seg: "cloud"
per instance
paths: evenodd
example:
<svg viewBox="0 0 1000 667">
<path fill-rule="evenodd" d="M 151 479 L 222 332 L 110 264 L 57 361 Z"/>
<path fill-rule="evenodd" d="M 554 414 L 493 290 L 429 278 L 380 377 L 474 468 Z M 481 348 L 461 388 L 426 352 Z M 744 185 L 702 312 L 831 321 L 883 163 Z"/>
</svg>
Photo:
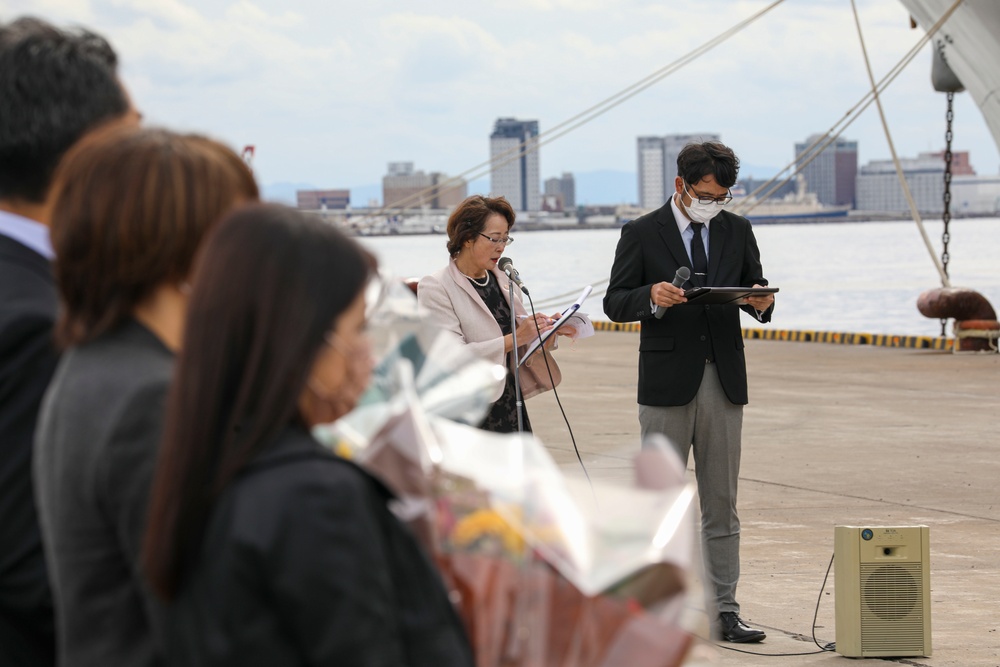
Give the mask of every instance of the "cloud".
<svg viewBox="0 0 1000 667">
<path fill-rule="evenodd" d="M 257 167 L 264 180 L 313 182 L 333 186 L 379 182 L 388 160 L 413 160 L 421 170 L 457 173 L 488 158 L 488 135 L 497 116 L 539 119 L 543 132 L 660 69 L 768 4 L 763 0 L 702 0 L 692 3 L 633 0 L 492 0 L 488 2 L 372 0 L 362 3 L 331 3 L 319 0 L 0 0 L 0 16 L 36 12 L 58 23 L 82 22 L 108 36 L 122 55 L 123 77 L 152 122 L 207 132 L 237 145 L 257 144 Z M 613 110 L 542 148 L 542 175 L 601 169 L 634 170 L 636 135 L 711 131 L 737 146 L 745 163 L 780 166 L 792 158 L 793 143 L 830 127 L 865 93 L 868 84 L 849 4 L 838 0 L 799 0 L 783 3 L 747 29 Z M 886 93 L 884 103 L 902 155 L 939 147 L 943 142 L 944 99 L 929 88 L 929 51 L 923 52 Z M 884 75 L 919 38 L 901 2 L 858 0 L 875 76 Z M 961 96 L 956 113 L 956 149 L 974 149 L 973 162 L 992 172 L 998 152 L 977 110 Z M 885 140 L 872 110 L 845 133 L 860 142 L 862 160 L 886 157 Z"/>
<path fill-rule="evenodd" d="M 0 21 L 10 20 L 25 15 L 48 17 L 59 16 L 62 23 L 78 23 L 89 24 L 93 23 L 94 15 L 91 0 L 0 0 Z"/>
</svg>

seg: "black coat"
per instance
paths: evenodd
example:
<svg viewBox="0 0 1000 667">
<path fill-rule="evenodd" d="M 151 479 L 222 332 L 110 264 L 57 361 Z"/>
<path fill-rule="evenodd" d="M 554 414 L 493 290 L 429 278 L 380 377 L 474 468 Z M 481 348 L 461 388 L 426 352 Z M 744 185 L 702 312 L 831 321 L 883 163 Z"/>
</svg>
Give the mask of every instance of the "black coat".
<svg viewBox="0 0 1000 667">
<path fill-rule="evenodd" d="M 650 294 L 652 284 L 672 281 L 678 268 L 691 265 L 669 201 L 664 206 L 625 224 L 617 247 L 609 284 L 603 303 L 606 314 L 615 322 L 641 321 L 638 385 L 638 404 L 654 406 L 676 406 L 689 404 L 698 391 L 707 357 L 714 359 L 723 388 L 730 402 L 740 405 L 747 404 L 747 381 L 743 341 L 738 307 L 734 305 L 712 305 L 682 304 L 668 308 L 660 320 L 651 313 Z M 709 224 L 709 269 L 706 285 L 742 287 L 768 284 L 763 276 L 757 244 L 749 220 L 722 210 Z M 773 306 L 758 318 L 763 322 L 770 321 Z M 756 311 L 751 306 L 742 307 L 757 318 Z"/>
<path fill-rule="evenodd" d="M 474 664 L 469 644 L 436 570 L 410 533 L 387 508 L 392 493 L 362 469 L 325 451 L 304 430 L 290 428 L 225 490 L 213 509 L 197 565 L 167 610 L 169 663 L 186 667 L 275 665 L 402 666 L 445 667 Z"/>
<path fill-rule="evenodd" d="M 57 309 L 57 297 L 49 261 L 31 249 L 0 234 L 0 666 L 53 664 L 55 660 L 53 609 L 32 488 L 31 459 L 35 426 L 42 397 L 54 373 L 58 357 L 51 337 Z"/>
</svg>

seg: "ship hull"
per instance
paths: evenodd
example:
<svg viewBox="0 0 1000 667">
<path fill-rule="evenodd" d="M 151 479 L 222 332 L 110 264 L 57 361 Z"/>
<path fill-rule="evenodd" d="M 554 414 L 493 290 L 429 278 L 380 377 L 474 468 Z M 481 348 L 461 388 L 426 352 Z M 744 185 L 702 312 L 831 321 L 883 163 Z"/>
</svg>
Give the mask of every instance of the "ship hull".
<svg viewBox="0 0 1000 667">
<path fill-rule="evenodd" d="M 996 0 L 964 0 L 931 40 L 935 48 L 942 48 L 945 60 L 980 109 L 996 144 L 1000 149 L 1000 68 L 996 64 L 1000 62 L 1000 4 Z M 953 5 L 953 0 L 900 0 L 923 29 L 928 30 Z"/>
</svg>

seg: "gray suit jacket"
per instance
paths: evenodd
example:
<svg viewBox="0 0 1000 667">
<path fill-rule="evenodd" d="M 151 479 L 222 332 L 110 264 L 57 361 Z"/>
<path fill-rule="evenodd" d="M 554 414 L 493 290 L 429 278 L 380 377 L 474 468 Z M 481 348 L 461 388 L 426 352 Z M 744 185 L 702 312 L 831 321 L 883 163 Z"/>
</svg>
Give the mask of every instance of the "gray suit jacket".
<svg viewBox="0 0 1000 667">
<path fill-rule="evenodd" d="M 154 637 L 158 607 L 145 591 L 137 564 L 145 525 L 150 482 L 162 431 L 164 404 L 173 364 L 173 354 L 146 328 L 132 320 L 113 331 L 65 353 L 43 403 L 35 445 L 35 485 L 58 622 L 60 664 L 69 667 L 128 665 L 134 667 L 159 664 L 159 652 Z"/>
</svg>

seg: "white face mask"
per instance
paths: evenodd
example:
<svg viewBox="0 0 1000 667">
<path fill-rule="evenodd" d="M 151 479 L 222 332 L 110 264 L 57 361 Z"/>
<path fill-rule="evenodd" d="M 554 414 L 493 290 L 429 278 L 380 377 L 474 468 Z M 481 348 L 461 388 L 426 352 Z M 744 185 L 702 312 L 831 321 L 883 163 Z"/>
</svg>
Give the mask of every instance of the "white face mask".
<svg viewBox="0 0 1000 667">
<path fill-rule="evenodd" d="M 706 223 L 716 216 L 723 208 L 725 204 L 717 203 L 703 203 L 689 191 L 686 185 L 684 190 L 691 200 L 691 203 L 685 206 L 686 213 L 692 222 L 701 223 Z"/>
<path fill-rule="evenodd" d="M 692 222 L 701 223 L 706 223 L 716 216 L 721 210 L 723 206 L 716 204 L 703 204 L 696 199 L 692 199 L 691 203 L 685 207 L 688 216 Z"/>
</svg>

